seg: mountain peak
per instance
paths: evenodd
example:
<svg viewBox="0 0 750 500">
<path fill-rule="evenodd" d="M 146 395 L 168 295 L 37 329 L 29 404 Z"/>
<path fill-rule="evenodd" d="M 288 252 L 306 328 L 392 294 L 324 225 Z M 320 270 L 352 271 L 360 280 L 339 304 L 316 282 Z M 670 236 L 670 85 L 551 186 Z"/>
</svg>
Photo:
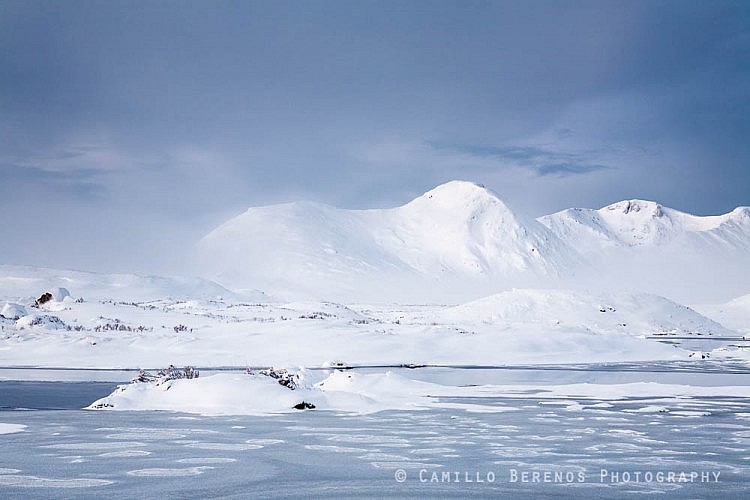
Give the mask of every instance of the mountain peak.
<svg viewBox="0 0 750 500">
<path fill-rule="evenodd" d="M 626 215 L 631 214 L 650 215 L 656 218 L 664 216 L 664 207 L 656 202 L 637 199 L 630 200 L 626 200 L 615 203 L 603 208 L 602 211 L 618 212 Z"/>
<path fill-rule="evenodd" d="M 454 180 L 440 185 L 428 191 L 413 201 L 424 200 L 431 200 L 446 204 L 461 204 L 468 201 L 493 199 L 498 200 L 497 196 L 482 185 L 471 182 L 458 180 Z"/>
<path fill-rule="evenodd" d="M 437 186 L 426 193 L 424 196 L 441 196 L 450 195 L 454 196 L 483 194 L 495 197 L 484 185 L 469 181 L 457 180 L 453 180 Z"/>
<path fill-rule="evenodd" d="M 436 187 L 408 203 L 405 207 L 409 207 L 413 209 L 446 210 L 454 214 L 458 213 L 482 211 L 490 207 L 498 208 L 504 211 L 511 212 L 508 208 L 496 194 L 482 185 L 466 181 L 455 180 L 443 184 Z"/>
</svg>

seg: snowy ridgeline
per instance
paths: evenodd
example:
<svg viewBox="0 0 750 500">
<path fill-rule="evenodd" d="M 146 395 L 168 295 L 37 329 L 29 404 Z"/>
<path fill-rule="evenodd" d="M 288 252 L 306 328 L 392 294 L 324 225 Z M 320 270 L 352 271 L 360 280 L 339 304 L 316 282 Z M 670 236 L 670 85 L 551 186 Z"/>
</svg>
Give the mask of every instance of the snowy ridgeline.
<svg viewBox="0 0 750 500">
<path fill-rule="evenodd" d="M 698 217 L 643 200 L 627 200 L 599 209 L 571 209 L 534 219 L 514 212 L 493 192 L 472 183 L 455 181 L 440 186 L 399 208 L 370 210 L 348 210 L 306 202 L 252 208 L 216 228 L 198 243 L 192 270 L 232 288 L 258 288 L 277 297 L 371 302 L 432 303 L 462 302 L 515 288 L 633 289 L 647 291 L 683 302 L 724 301 L 750 292 L 750 207 L 741 207 L 721 216 Z"/>
</svg>

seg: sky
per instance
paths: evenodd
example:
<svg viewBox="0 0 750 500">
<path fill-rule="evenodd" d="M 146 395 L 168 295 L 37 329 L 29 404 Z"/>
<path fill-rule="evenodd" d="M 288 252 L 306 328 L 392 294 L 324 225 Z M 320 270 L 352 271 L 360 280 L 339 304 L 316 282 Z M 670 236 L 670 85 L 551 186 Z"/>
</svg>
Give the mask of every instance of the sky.
<svg viewBox="0 0 750 500">
<path fill-rule="evenodd" d="M 184 252 L 215 226 L 253 206 L 308 199 L 344 208 L 383 208 L 401 205 L 445 181 L 460 179 L 481 183 L 496 192 L 513 209 L 534 217 L 571 207 L 598 208 L 620 200 L 640 198 L 699 215 L 720 214 L 750 202 L 750 2 L 637 0 L 409 1 L 250 1 L 131 0 L 85 1 L 0 0 L 0 221 L 0 263 L 114 272 L 163 273 L 176 269 Z"/>
</svg>

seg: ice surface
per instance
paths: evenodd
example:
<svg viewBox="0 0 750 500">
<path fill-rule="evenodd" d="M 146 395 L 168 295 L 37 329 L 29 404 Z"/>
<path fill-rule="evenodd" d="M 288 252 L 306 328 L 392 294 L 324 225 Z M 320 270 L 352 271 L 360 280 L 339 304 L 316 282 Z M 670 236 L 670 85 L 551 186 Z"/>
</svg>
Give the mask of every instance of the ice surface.
<svg viewBox="0 0 750 500">
<path fill-rule="evenodd" d="M 501 413 L 476 413 L 455 409 L 434 408 L 429 411 L 404 410 L 362 415 L 315 411 L 263 416 L 195 416 L 187 421 L 181 414 L 154 412 L 5 412 L 4 421 L 24 421 L 29 430 L 2 444 L 5 469 L 0 469 L 0 496 L 13 497 L 42 493 L 46 498 L 114 494 L 125 497 L 211 495 L 241 497 L 249 494 L 274 498 L 299 494 L 344 498 L 360 495 L 383 497 L 512 496 L 584 498 L 631 496 L 638 493 L 665 494 L 676 497 L 740 498 L 747 489 L 750 469 L 747 462 L 747 399 L 727 396 L 696 396 L 673 398 L 667 403 L 657 397 L 621 397 L 624 392 L 585 400 L 568 396 L 567 404 L 576 400 L 580 406 L 539 404 L 556 401 L 545 394 L 487 398 L 456 397 L 463 406 L 505 404 L 513 410 Z M 629 411 L 668 405 L 670 412 Z M 694 481 L 677 481 L 681 472 L 698 474 Z M 124 447 L 123 435 L 133 431 L 132 447 Z M 546 474 L 552 479 L 531 481 L 532 474 Z M 75 448 L 80 460 L 72 463 L 69 454 Z M 186 439 L 170 439 L 174 433 L 186 435 Z M 701 473 L 710 474 L 710 481 L 701 481 Z M 127 449 L 150 453 L 128 455 Z M 71 488 L 86 488 L 85 492 L 71 493 Z M 164 439 L 145 439 L 141 437 L 162 435 Z M 666 481 L 667 473 L 675 474 L 675 479 Z M 656 473 L 665 475 L 657 482 Z"/>
</svg>

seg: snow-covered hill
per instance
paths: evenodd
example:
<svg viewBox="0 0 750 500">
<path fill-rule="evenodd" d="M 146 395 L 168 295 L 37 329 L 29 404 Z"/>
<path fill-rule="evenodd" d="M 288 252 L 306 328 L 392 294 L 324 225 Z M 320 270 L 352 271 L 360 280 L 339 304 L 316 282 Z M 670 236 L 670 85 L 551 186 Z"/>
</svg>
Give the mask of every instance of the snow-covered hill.
<svg viewBox="0 0 750 500">
<path fill-rule="evenodd" d="M 570 209 L 534 220 L 512 211 L 498 196 L 485 188 L 469 182 L 453 181 L 435 188 L 403 206 L 391 209 L 347 210 L 306 202 L 252 208 L 215 229 L 198 243 L 194 271 L 233 289 L 257 288 L 279 297 L 352 301 L 456 303 L 474 299 L 515 288 L 546 287 L 643 290 L 687 303 L 725 300 L 750 292 L 750 208 L 742 207 L 722 216 L 698 217 L 643 200 L 622 201 L 598 210 Z"/>
<path fill-rule="evenodd" d="M 691 334 L 729 336 L 736 333 L 686 307 L 659 296 L 645 293 L 621 292 L 586 292 L 567 290 L 522 290 L 516 289 L 480 299 L 466 304 L 444 309 L 435 315 L 435 320 L 443 323 L 495 325 L 505 327 L 524 325 L 536 325 L 540 328 L 578 328 L 602 333 L 621 332 L 636 335 L 687 335 Z"/>
<path fill-rule="evenodd" d="M 258 301 L 269 298 L 259 290 L 249 290 L 240 296 L 214 282 L 202 278 L 186 277 L 143 276 L 131 274 L 107 274 L 70 270 L 51 269 L 27 266 L 0 265 L 0 293 L 6 300 L 23 301 L 33 301 L 45 292 L 61 288 L 73 290 L 76 298 L 127 300 L 150 300 L 168 298 L 212 298 L 219 297 Z"/>
<path fill-rule="evenodd" d="M 707 315 L 719 321 L 724 325 L 735 330 L 749 338 L 750 338 L 750 294 L 733 299 L 725 304 L 713 304 L 696 306 L 696 309 L 702 314 Z"/>
<path fill-rule="evenodd" d="M 228 286 L 260 288 L 273 294 L 344 300 L 411 301 L 451 301 L 474 298 L 508 287 L 534 285 L 542 281 L 555 280 L 582 265 L 577 253 L 536 220 L 523 218 L 509 209 L 494 193 L 473 183 L 454 181 L 435 188 L 402 207 L 378 210 L 345 210 L 308 202 L 253 208 L 220 226 L 198 243 L 199 266 L 207 275 Z"/>
</svg>

